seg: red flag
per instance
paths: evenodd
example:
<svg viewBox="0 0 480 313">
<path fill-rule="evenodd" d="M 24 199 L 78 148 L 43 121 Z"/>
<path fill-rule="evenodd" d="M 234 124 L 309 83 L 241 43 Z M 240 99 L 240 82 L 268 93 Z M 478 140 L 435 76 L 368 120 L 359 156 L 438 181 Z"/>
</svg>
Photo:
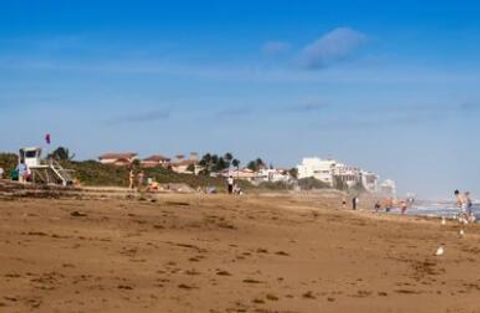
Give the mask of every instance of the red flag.
<svg viewBox="0 0 480 313">
<path fill-rule="evenodd" d="M 45 140 L 48 145 L 52 144 L 51 143 L 51 136 L 48 132 L 45 137 Z"/>
</svg>

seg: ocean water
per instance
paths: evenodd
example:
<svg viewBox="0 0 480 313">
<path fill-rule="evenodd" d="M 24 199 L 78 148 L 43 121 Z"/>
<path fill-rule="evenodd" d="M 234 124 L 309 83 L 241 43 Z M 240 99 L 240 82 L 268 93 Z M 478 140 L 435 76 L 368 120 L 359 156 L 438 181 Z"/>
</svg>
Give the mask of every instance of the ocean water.
<svg viewBox="0 0 480 313">
<path fill-rule="evenodd" d="M 459 208 L 455 207 L 453 203 L 452 204 L 444 203 L 423 203 L 418 205 L 415 205 L 407 210 L 407 215 L 425 216 L 436 217 L 455 218 L 460 212 Z M 473 214 L 475 215 L 477 223 L 480 221 L 480 204 L 474 204 L 472 208 Z M 393 209 L 392 212 L 394 214 L 400 214 L 400 209 Z"/>
</svg>

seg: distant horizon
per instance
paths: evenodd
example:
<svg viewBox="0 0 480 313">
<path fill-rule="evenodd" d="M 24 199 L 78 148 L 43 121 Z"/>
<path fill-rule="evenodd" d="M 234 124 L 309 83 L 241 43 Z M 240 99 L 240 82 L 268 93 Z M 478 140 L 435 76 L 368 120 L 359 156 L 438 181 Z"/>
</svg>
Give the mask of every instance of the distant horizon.
<svg viewBox="0 0 480 313">
<path fill-rule="evenodd" d="M 53 135 L 53 145 L 67 147 L 81 159 L 93 157 L 106 151 L 133 150 L 143 155 L 192 151 L 231 152 L 245 162 L 258 156 L 276 165 L 295 165 L 305 156 L 332 157 L 378 173 L 381 177 L 395 179 L 400 194 L 412 192 L 427 198 L 448 198 L 455 189 L 471 191 L 474 197 L 480 197 L 480 148 L 473 137 L 479 132 L 480 108 L 480 2 L 405 1 L 392 3 L 377 0 L 365 2 L 341 0 L 334 3 L 274 1 L 244 1 L 240 3 L 181 1 L 170 3 L 146 1 L 94 1 L 68 2 L 55 0 L 38 2 L 20 0 L 0 3 L 0 133 L 0 151 L 16 151 L 20 147 L 40 143 L 47 131 Z"/>
</svg>

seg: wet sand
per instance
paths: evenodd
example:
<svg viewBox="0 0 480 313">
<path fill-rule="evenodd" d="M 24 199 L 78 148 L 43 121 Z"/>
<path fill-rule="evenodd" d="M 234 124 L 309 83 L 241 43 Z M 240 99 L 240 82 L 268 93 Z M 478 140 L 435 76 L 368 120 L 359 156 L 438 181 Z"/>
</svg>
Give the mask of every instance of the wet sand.
<svg viewBox="0 0 480 313">
<path fill-rule="evenodd" d="M 339 198 L 269 195 L 234 198 L 223 195 L 165 195 L 155 202 L 132 200 L 74 200 L 30 199 L 0 200 L 0 312 L 316 312 L 480 312 L 480 233 L 477 226 L 468 225 L 464 239 L 457 235 L 459 227 L 452 222 L 445 226 L 438 220 L 431 221 L 416 217 L 389 216 L 339 210 Z M 446 245 L 444 257 L 434 257 L 433 253 L 442 241 Z"/>
</svg>

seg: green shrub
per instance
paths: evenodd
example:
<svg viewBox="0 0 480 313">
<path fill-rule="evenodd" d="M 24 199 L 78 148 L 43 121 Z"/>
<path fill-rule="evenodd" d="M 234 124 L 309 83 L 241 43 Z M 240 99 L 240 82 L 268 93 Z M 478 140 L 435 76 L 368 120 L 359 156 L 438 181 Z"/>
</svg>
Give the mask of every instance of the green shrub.
<svg viewBox="0 0 480 313">
<path fill-rule="evenodd" d="M 18 157 L 16 154 L 10 153 L 0 153 L 0 167 L 4 169 L 4 178 L 8 177 L 10 172 L 14 169 L 15 169 L 18 163 Z"/>
<path fill-rule="evenodd" d="M 76 161 L 62 161 L 63 167 L 74 170 L 73 176 L 79 180 L 83 184 L 89 186 L 119 186 L 126 187 L 129 183 L 129 169 L 126 167 L 102 164 L 94 160 L 78 162 Z M 221 190 L 225 189 L 225 180 L 222 178 L 215 178 L 203 175 L 183 174 L 176 173 L 169 169 L 161 167 L 143 169 L 146 178 L 151 178 L 160 183 L 184 183 L 194 188 L 201 187 L 214 186 Z M 134 168 L 136 173 L 141 170 L 138 166 Z"/>
<path fill-rule="evenodd" d="M 298 184 L 301 188 L 302 190 L 321 189 L 330 188 L 332 187 L 328 184 L 312 177 L 308 177 L 308 178 L 299 179 L 298 182 Z"/>
</svg>

